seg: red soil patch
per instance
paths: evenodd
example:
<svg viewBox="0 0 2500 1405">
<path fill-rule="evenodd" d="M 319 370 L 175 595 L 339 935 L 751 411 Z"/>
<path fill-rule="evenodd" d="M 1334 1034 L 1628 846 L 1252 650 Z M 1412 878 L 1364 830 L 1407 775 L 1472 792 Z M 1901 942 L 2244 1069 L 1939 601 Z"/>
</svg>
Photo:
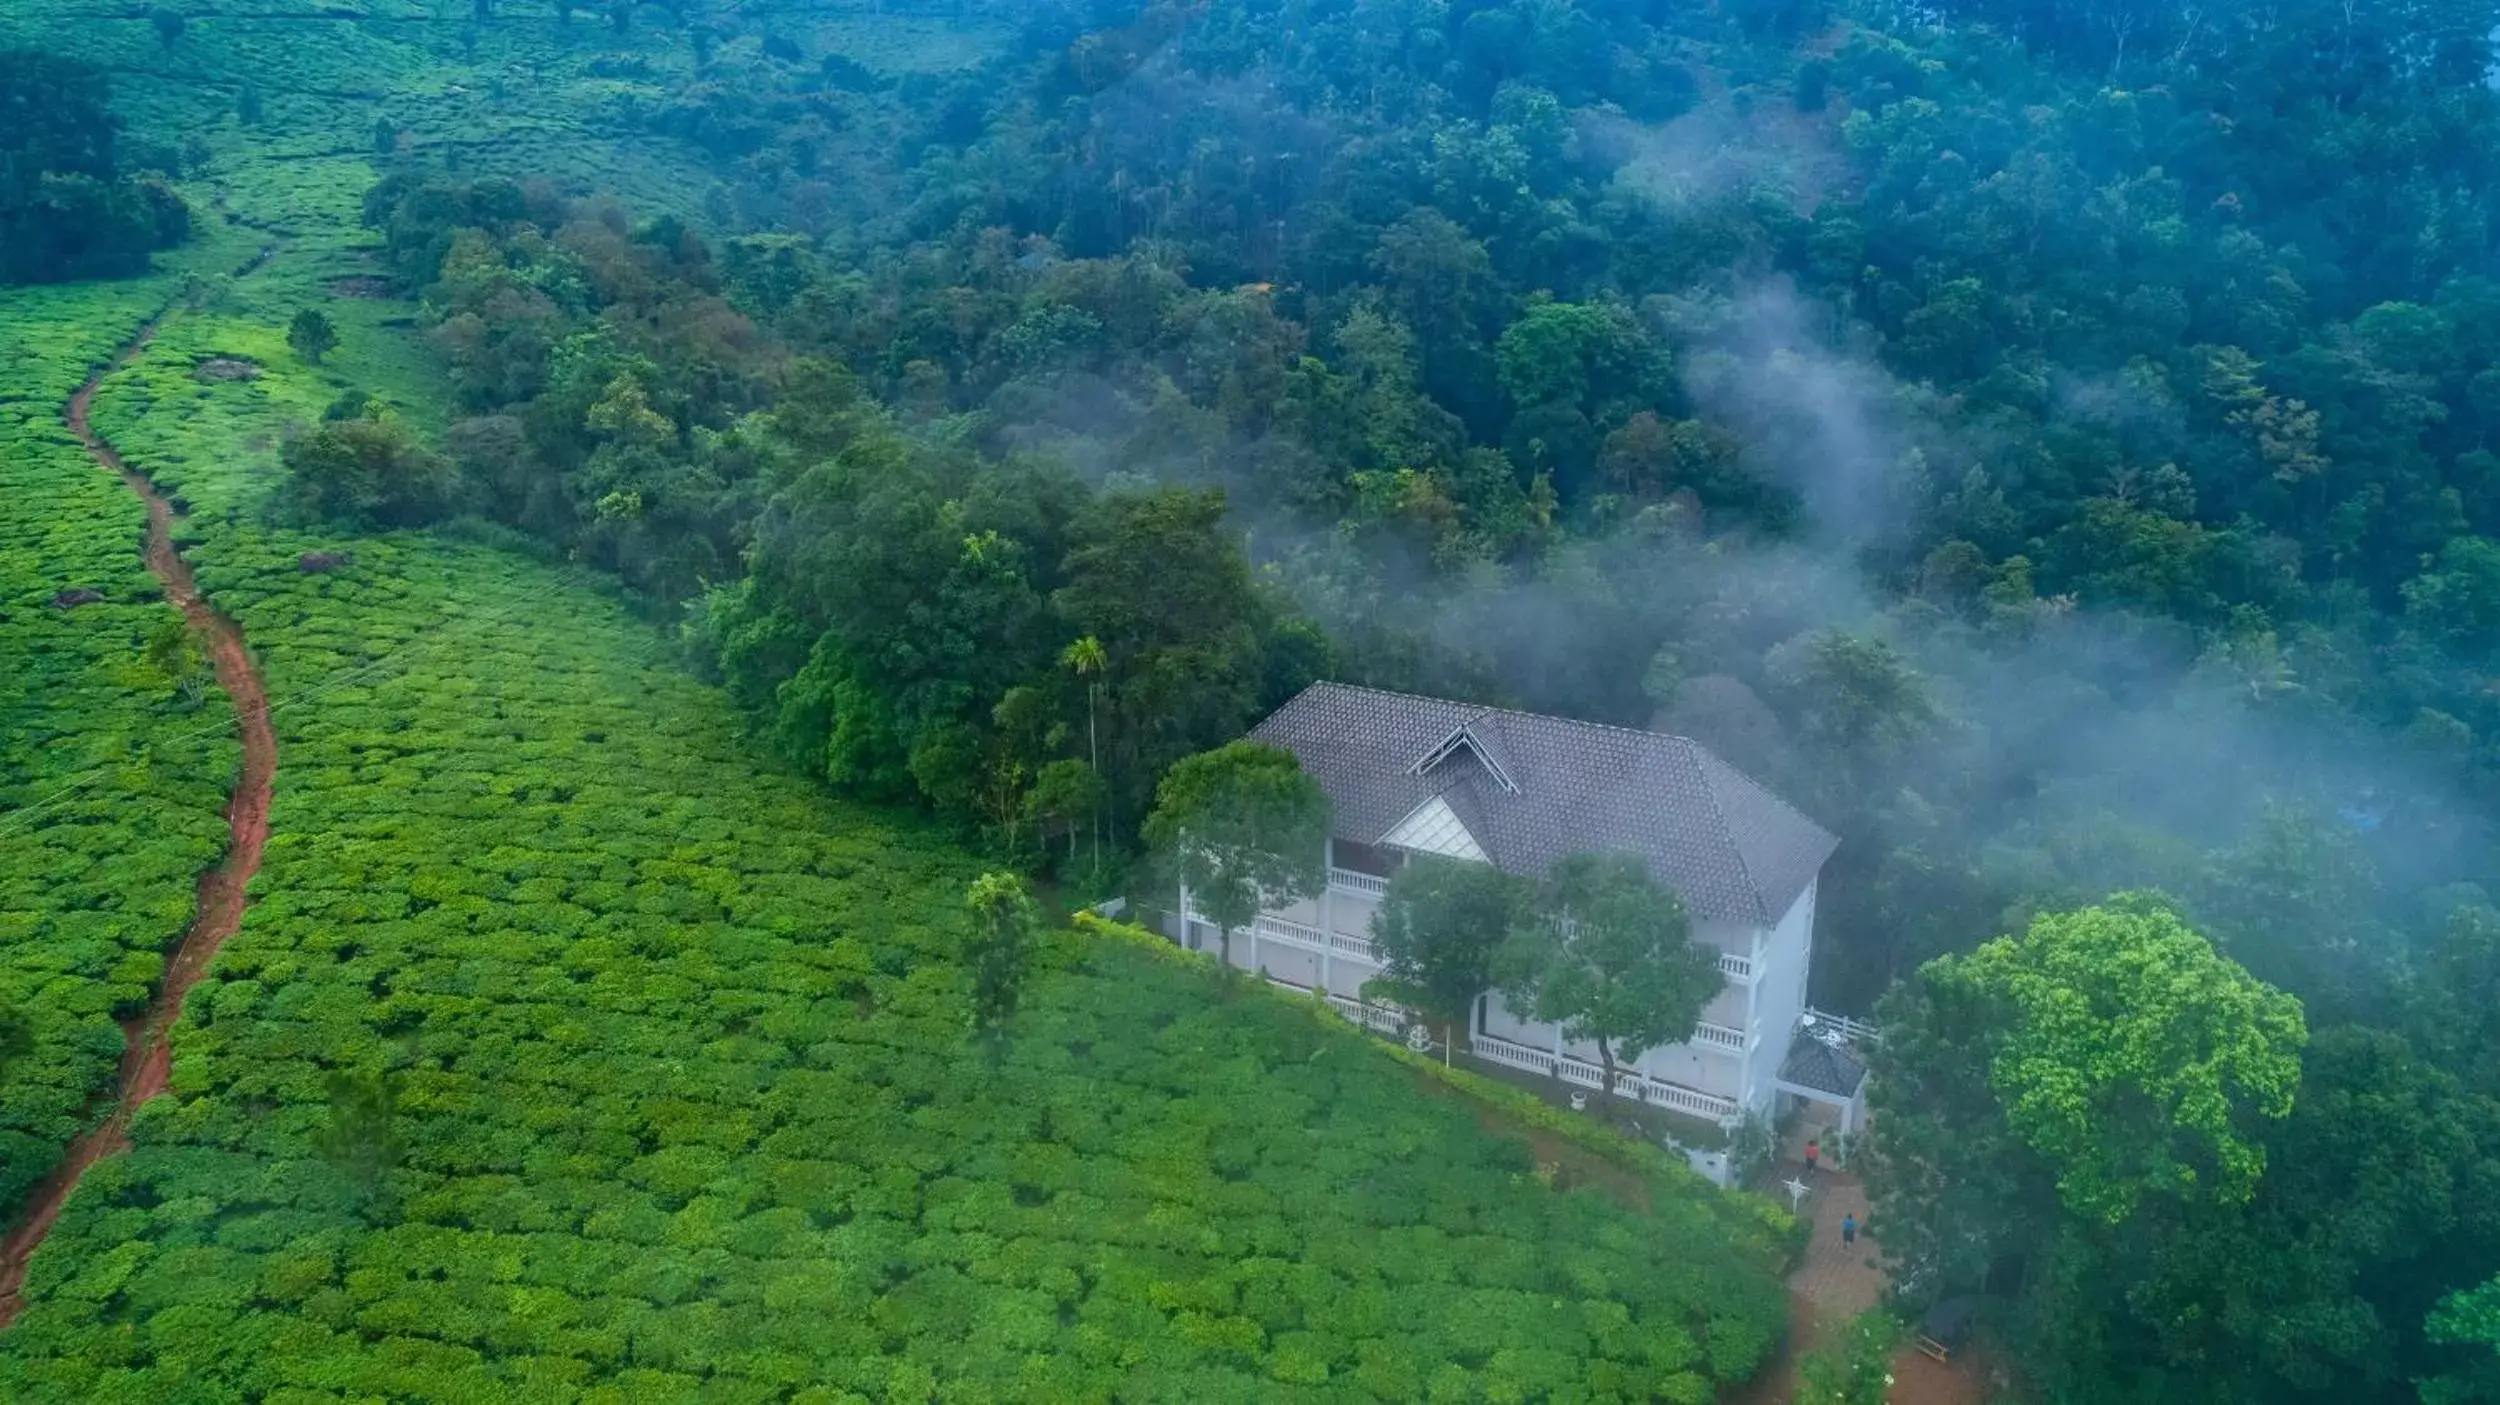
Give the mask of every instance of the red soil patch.
<svg viewBox="0 0 2500 1405">
<path fill-rule="evenodd" d="M 105 373 L 101 368 L 72 397 L 64 418 L 98 465 L 117 473 L 147 504 L 146 564 L 193 627 L 206 637 L 215 678 L 233 702 L 243 754 L 241 771 L 227 811 L 232 840 L 222 860 L 199 878 L 194 919 L 169 957 L 159 989 L 144 1012 L 123 1025 L 126 1041 L 113 1106 L 100 1122 L 71 1143 L 60 1166 L 39 1185 L 0 1246 L 0 1327 L 12 1322 L 24 1305 L 21 1294 L 28 1263 L 88 1167 L 128 1147 L 128 1126 L 136 1110 L 168 1085 L 171 1035 L 186 996 L 223 942 L 239 928 L 246 904 L 246 887 L 262 861 L 277 753 L 265 693 L 238 626 L 202 598 L 188 566 L 172 544 L 173 505 L 145 476 L 127 466 L 90 426 L 90 405 Z M 157 328 L 151 321 L 114 362 L 127 363 L 146 346 Z"/>
</svg>

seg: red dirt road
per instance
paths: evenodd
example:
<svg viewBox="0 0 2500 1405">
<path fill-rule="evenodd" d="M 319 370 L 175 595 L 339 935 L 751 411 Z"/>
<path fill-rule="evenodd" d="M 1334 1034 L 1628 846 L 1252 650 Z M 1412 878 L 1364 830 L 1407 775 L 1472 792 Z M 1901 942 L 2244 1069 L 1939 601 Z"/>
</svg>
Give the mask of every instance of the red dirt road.
<svg viewBox="0 0 2500 1405">
<path fill-rule="evenodd" d="M 232 701 L 244 756 L 227 812 L 232 837 L 224 857 L 199 878 L 194 919 L 169 957 L 158 991 L 143 1014 L 125 1023 L 126 1044 L 113 1105 L 103 1119 L 72 1142 L 61 1165 L 33 1193 L 0 1245 L 0 1328 L 12 1323 L 23 1306 L 21 1292 L 28 1263 L 88 1167 L 128 1147 L 127 1126 L 136 1110 L 168 1085 L 171 1035 L 186 997 L 222 943 L 238 929 L 246 906 L 246 888 L 260 864 L 267 831 L 277 753 L 266 696 L 238 626 L 204 601 L 172 540 L 173 506 L 143 475 L 129 468 L 90 425 L 90 406 L 106 370 L 100 369 L 71 398 L 64 419 L 99 465 L 118 474 L 147 504 L 145 563 L 205 642 L 216 680 Z M 124 364 L 142 352 L 157 328 L 151 321 L 113 362 Z"/>
</svg>

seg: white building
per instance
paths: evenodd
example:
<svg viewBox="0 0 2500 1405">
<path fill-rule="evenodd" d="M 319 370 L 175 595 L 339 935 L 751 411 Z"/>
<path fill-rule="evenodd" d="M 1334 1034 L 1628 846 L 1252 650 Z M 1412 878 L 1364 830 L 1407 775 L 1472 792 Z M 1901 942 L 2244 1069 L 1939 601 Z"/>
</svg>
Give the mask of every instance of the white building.
<svg viewBox="0 0 2500 1405">
<path fill-rule="evenodd" d="M 1387 1031 L 1404 1023 L 1403 1013 L 1361 1003 L 1361 986 L 1379 973 L 1368 932 L 1389 877 L 1414 853 L 1488 862 L 1524 876 L 1541 877 L 1555 860 L 1575 852 L 1634 852 L 1683 899 L 1693 919 L 1693 940 L 1717 949 L 1726 982 L 1689 1042 L 1649 1051 L 1618 1069 L 1618 1094 L 1725 1123 L 1787 1094 L 1836 1106 L 1845 1128 L 1861 1117 L 1863 1070 L 1842 1046 L 1815 1036 L 1805 1003 L 1819 871 L 1838 843 L 1833 836 L 1695 742 L 1680 737 L 1334 684 L 1314 684 L 1255 728 L 1254 738 L 1293 751 L 1336 807 L 1326 889 L 1317 897 L 1265 913 L 1230 942 L 1233 962 L 1286 986 L 1324 992 L 1349 1017 Z M 1604 1076 L 1595 1045 L 1566 1042 L 1556 1026 L 1521 1018 L 1490 991 L 1477 999 L 1467 1036 L 1472 1053 L 1486 1060 L 1596 1089 Z M 1216 929 L 1193 911 L 1178 936 L 1194 949 L 1216 950 Z"/>
</svg>

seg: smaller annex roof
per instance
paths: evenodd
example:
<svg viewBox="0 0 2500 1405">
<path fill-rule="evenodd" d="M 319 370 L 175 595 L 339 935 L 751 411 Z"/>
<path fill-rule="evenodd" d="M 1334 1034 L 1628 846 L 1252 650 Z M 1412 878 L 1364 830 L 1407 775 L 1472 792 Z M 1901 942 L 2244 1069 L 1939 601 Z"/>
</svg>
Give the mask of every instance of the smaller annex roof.
<svg viewBox="0 0 2500 1405">
<path fill-rule="evenodd" d="M 1794 1039 L 1777 1075 L 1779 1082 L 1826 1093 L 1842 1099 L 1854 1098 L 1866 1076 L 1865 1065 L 1850 1050 L 1807 1033 Z"/>
<path fill-rule="evenodd" d="M 1374 845 L 1428 830 L 1445 853 L 1463 850 L 1444 822 L 1453 819 L 1485 859 L 1510 872 L 1541 876 L 1555 860 L 1575 852 L 1634 852 L 1701 917 L 1770 926 L 1785 914 L 1838 844 L 1832 835 L 1694 741 L 1682 737 L 1333 683 L 1319 683 L 1293 698 L 1253 730 L 1253 738 L 1293 751 L 1334 802 L 1338 838 Z"/>
</svg>

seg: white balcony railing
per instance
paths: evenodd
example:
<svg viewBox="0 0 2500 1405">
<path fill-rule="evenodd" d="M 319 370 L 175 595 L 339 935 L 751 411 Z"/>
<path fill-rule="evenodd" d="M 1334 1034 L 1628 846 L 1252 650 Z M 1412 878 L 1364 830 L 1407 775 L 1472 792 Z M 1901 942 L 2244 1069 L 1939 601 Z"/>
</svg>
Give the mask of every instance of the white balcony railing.
<svg viewBox="0 0 2500 1405">
<path fill-rule="evenodd" d="M 1478 1057 L 1526 1072 L 1539 1074 L 1587 1088 L 1604 1087 L 1604 1070 L 1599 1066 L 1579 1059 L 1485 1035 L 1472 1035 L 1469 1049 Z M 1728 1122 L 1740 1115 L 1736 1101 L 1628 1071 L 1616 1074 L 1614 1090 L 1619 1096 L 1710 1120 Z"/>
<path fill-rule="evenodd" d="M 1253 923 L 1260 938 L 1276 940 L 1316 950 L 1326 945 L 1326 935 L 1316 928 L 1281 918 L 1261 914 Z"/>
<path fill-rule="evenodd" d="M 1870 1044 L 1878 1041 L 1880 1031 L 1871 1023 L 1808 1008 L 1800 1021 L 1801 1028 L 1818 1032 L 1836 1032 L 1845 1042 Z"/>
<path fill-rule="evenodd" d="M 1705 1022 L 1698 1024 L 1690 1042 L 1702 1049 L 1736 1054 L 1741 1056 L 1750 1052 L 1754 1046 L 1754 1040 L 1744 1031 L 1721 1025 Z"/>
<path fill-rule="evenodd" d="M 1270 975 L 1267 979 L 1271 986 L 1304 997 L 1323 995 L 1331 1008 L 1351 1023 L 1376 1032 L 1395 1035 L 1403 1031 L 1415 1017 L 1412 1012 L 1394 1004 L 1366 1002 L 1331 992 L 1324 992 Z"/>
<path fill-rule="evenodd" d="M 1315 952 L 1326 951 L 1332 955 L 1380 964 L 1369 939 L 1341 932 L 1328 932 L 1291 920 L 1263 914 L 1255 919 L 1252 929 L 1262 941 L 1272 941 Z M 1185 915 L 1190 921 L 1212 924 L 1205 914 L 1193 908 Z"/>
<path fill-rule="evenodd" d="M 1731 981 L 1738 984 L 1751 984 L 1754 979 L 1754 966 L 1750 957 L 1722 952 L 1719 963 L 1723 974 Z"/>
<path fill-rule="evenodd" d="M 1375 899 L 1385 895 L 1389 879 L 1366 873 L 1331 866 L 1328 871 L 1328 885 L 1339 892 Z"/>
</svg>

